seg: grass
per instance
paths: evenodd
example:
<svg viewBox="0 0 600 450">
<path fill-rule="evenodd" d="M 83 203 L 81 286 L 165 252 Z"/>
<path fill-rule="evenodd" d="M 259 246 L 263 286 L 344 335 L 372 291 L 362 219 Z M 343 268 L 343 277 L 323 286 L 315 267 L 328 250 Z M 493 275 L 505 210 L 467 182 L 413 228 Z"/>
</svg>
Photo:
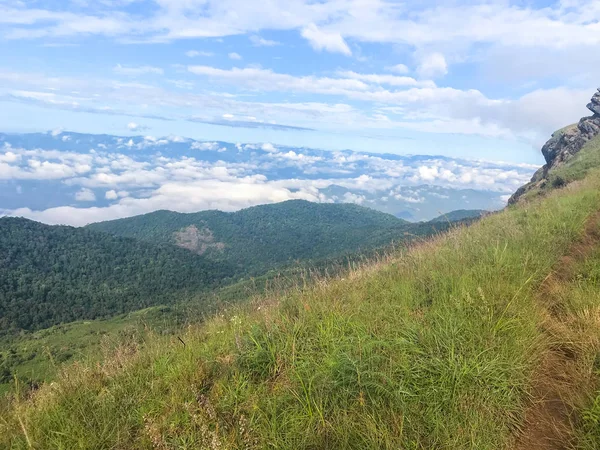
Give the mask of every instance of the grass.
<svg viewBox="0 0 600 450">
<path fill-rule="evenodd" d="M 566 280 L 555 288 L 557 298 L 556 313 L 561 319 L 563 325 L 553 330 L 554 340 L 561 343 L 563 347 L 569 349 L 569 354 L 578 356 L 571 362 L 576 365 L 572 376 L 579 387 L 577 394 L 572 400 L 574 408 L 580 412 L 576 418 L 574 447 L 583 450 L 592 450 L 600 448 L 600 248 L 596 248 L 578 263 L 570 280 Z"/>
<path fill-rule="evenodd" d="M 74 360 L 86 359 L 91 356 L 99 359 L 106 351 L 119 345 L 125 340 L 142 340 L 146 329 L 150 327 L 154 330 L 168 330 L 174 327 L 176 319 L 171 308 L 165 307 L 153 307 L 105 320 L 81 321 L 60 325 L 34 332 L 23 332 L 17 336 L 10 335 L 0 338 L 0 369 L 5 376 L 0 384 L 0 395 L 10 392 L 14 386 L 14 379 L 17 378 L 22 384 L 37 385 L 54 379 L 62 364 Z"/>
<path fill-rule="evenodd" d="M 32 395 L 16 395 L 0 422 L 0 445 L 9 448 L 155 449 L 240 448 L 315 449 L 329 448 L 450 449 L 495 449 L 510 446 L 521 423 L 535 381 L 532 376 L 550 342 L 541 327 L 545 316 L 536 299 L 536 289 L 581 233 L 587 218 L 600 208 L 600 176 L 596 173 L 581 182 L 551 194 L 538 202 L 525 203 L 403 252 L 332 279 L 321 279 L 310 287 L 269 295 L 246 305 L 235 306 L 181 335 L 182 342 L 171 336 L 148 336 L 143 346 L 129 341 L 101 364 L 91 361 L 65 368 L 55 383 L 44 385 Z"/>
<path fill-rule="evenodd" d="M 107 319 L 72 322 L 33 332 L 22 331 L 18 334 L 6 334 L 0 337 L 0 398 L 15 389 L 17 379 L 22 386 L 37 386 L 44 382 L 54 381 L 63 364 L 89 359 L 97 360 L 109 350 L 125 340 L 144 342 L 148 330 L 165 335 L 178 335 L 187 325 L 200 323 L 206 318 L 246 300 L 268 292 L 280 293 L 310 283 L 313 278 L 340 272 L 369 259 L 386 249 L 376 249 L 369 253 L 322 261 L 317 266 L 310 269 L 300 265 L 271 272 L 259 277 L 247 278 L 208 294 L 167 306 L 157 306 Z"/>
</svg>

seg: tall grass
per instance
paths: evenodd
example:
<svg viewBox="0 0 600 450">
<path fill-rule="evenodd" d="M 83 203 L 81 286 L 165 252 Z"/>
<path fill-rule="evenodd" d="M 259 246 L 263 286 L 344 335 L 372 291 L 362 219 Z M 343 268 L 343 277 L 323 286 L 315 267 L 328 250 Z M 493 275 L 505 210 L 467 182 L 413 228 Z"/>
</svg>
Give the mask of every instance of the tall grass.
<svg viewBox="0 0 600 450">
<path fill-rule="evenodd" d="M 486 218 L 471 227 L 459 229 L 367 267 L 315 283 L 312 287 L 270 296 L 211 319 L 199 327 L 192 327 L 180 339 L 150 338 L 144 347 L 125 346 L 102 364 L 78 364 L 66 369 L 57 382 L 43 387 L 28 399 L 16 399 L 0 424 L 0 444 L 8 448 L 71 449 L 132 449 L 265 448 L 284 449 L 365 448 L 414 449 L 495 449 L 508 446 L 520 424 L 533 381 L 531 377 L 548 342 L 539 325 L 544 320 L 534 291 L 581 232 L 587 217 L 600 208 L 600 176 L 595 175 L 535 203 L 527 203 Z"/>
<path fill-rule="evenodd" d="M 585 450 L 594 450 L 600 448 L 600 248 L 596 248 L 577 264 L 570 280 L 565 280 L 559 285 L 554 287 L 556 299 L 555 311 L 562 326 L 551 330 L 555 341 L 568 350 L 568 354 L 578 356 L 570 362 L 577 365 L 572 372 L 578 387 L 576 394 L 571 401 L 579 412 L 576 422 L 575 448 Z M 600 233 L 600 228 L 595 232 Z"/>
</svg>

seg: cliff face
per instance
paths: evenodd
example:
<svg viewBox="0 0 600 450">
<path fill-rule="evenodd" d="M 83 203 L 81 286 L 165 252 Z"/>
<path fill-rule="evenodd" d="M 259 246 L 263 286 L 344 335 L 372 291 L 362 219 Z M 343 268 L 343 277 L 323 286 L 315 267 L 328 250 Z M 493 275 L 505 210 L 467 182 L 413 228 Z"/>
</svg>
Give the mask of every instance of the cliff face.
<svg viewBox="0 0 600 450">
<path fill-rule="evenodd" d="M 594 115 L 582 118 L 577 125 L 567 127 L 554 133 L 551 139 L 542 147 L 542 153 L 547 163 L 535 173 L 530 182 L 517 190 L 509 200 L 509 204 L 513 204 L 517 202 L 521 196 L 533 189 L 540 187 L 548 181 L 548 174 L 550 170 L 563 164 L 581 150 L 588 141 L 600 134 L 600 87 L 597 93 L 595 93 L 587 107 Z"/>
</svg>

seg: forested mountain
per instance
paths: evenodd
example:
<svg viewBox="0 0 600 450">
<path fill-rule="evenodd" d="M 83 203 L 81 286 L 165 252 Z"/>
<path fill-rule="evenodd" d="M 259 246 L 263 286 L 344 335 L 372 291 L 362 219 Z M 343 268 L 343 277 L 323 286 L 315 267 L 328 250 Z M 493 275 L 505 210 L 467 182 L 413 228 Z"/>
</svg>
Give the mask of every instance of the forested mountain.
<svg viewBox="0 0 600 450">
<path fill-rule="evenodd" d="M 429 221 L 429 223 L 453 222 L 458 221 L 467 221 L 477 219 L 489 213 L 489 211 L 481 210 L 456 210 L 445 214 L 443 214 Z"/>
<path fill-rule="evenodd" d="M 272 269 L 278 269 L 300 262 L 305 265 L 324 264 L 337 258 L 369 252 L 377 248 L 447 228 L 448 224 L 411 224 L 393 216 L 355 205 L 341 204 L 318 204 L 302 201 L 292 201 L 251 208 L 235 213 L 212 211 L 189 214 L 161 211 L 133 218 L 95 224 L 86 228 L 47 225 L 20 218 L 0 218 L 0 329 L 4 332 L 20 329 L 34 330 L 76 320 L 104 318 L 154 305 L 178 301 L 247 276 L 261 275 Z"/>
<path fill-rule="evenodd" d="M 174 246 L 156 245 L 88 230 L 62 226 L 50 226 L 20 218 L 0 218 L 0 330 L 5 332 L 11 329 L 41 329 L 55 324 L 82 319 L 96 319 L 139 309 L 165 301 L 185 297 L 185 293 L 197 293 L 224 283 L 234 274 L 234 269 L 223 262 L 213 261 Z"/>
<path fill-rule="evenodd" d="M 428 234 L 437 230 L 429 224 L 413 224 L 390 215 L 352 204 L 322 204 L 299 200 L 293 200 L 280 203 L 258 206 L 231 213 L 212 211 L 185 214 L 168 211 L 159 211 L 140 216 L 88 225 L 89 229 L 151 242 L 157 242 L 174 244 L 217 261 L 227 261 L 235 265 L 243 272 L 255 275 L 284 264 L 299 260 L 318 260 L 371 249 L 407 239 L 414 235 Z"/>
</svg>

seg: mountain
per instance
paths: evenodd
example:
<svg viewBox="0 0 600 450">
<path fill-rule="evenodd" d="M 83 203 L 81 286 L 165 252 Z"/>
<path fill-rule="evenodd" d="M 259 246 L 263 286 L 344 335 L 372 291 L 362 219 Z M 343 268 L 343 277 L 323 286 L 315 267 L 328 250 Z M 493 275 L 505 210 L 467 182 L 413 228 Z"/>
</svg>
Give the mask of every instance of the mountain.
<svg viewBox="0 0 600 450">
<path fill-rule="evenodd" d="M 485 215 L 489 213 L 489 211 L 481 210 L 457 210 L 444 214 L 443 214 L 431 220 L 430 223 L 451 222 L 464 221 L 476 219 L 480 218 Z"/>
<path fill-rule="evenodd" d="M 571 125 L 555 132 L 550 140 L 543 146 L 542 151 L 546 164 L 535 173 L 530 182 L 517 190 L 509 200 L 509 204 L 514 204 L 524 197 L 540 194 L 554 188 L 558 188 L 578 179 L 582 179 L 590 168 L 597 167 L 600 162 L 600 89 L 595 93 L 587 107 L 594 115 L 582 118 L 577 124 Z"/>
<path fill-rule="evenodd" d="M 0 223 L 0 327 L 4 332 L 21 329 L 33 330 L 82 319 L 106 318 L 151 306 L 178 302 L 249 276 L 263 275 L 274 268 L 279 270 L 301 263 L 305 266 L 333 264 L 337 258 L 367 253 L 395 242 L 402 242 L 448 228 L 448 224 L 411 224 L 388 214 L 351 204 L 319 204 L 303 201 L 289 201 L 283 203 L 254 207 L 234 213 L 207 211 L 194 214 L 183 214 L 165 211 L 78 228 L 63 226 L 50 226 L 20 218 L 1 218 Z"/>
<path fill-rule="evenodd" d="M 406 234 L 415 235 L 431 234 L 441 227 L 424 224 L 413 224 L 388 214 L 353 204 L 316 203 L 300 200 L 290 201 L 253 207 L 230 213 L 218 211 L 207 211 L 185 214 L 168 211 L 159 211 L 129 218 L 91 224 L 88 229 L 150 242 L 176 245 L 215 261 L 224 261 L 237 267 L 240 272 L 256 275 L 271 269 L 300 260 L 317 260 L 335 257 L 388 245 L 393 241 L 399 242 L 408 239 Z"/>
<path fill-rule="evenodd" d="M 354 449 L 600 449 L 600 373 L 599 369 L 600 337 L 600 174 L 599 147 L 590 147 L 596 136 L 571 157 L 546 172 L 549 181 L 560 174 L 569 189 L 535 187 L 513 206 L 393 255 L 314 284 L 269 295 L 228 310 L 173 337 L 153 335 L 137 346 L 127 341 L 100 365 L 96 360 L 67 367 L 52 384 L 44 384 L 29 395 L 13 396 L 2 413 L 0 448 L 107 448 Z M 171 241 L 171 231 L 190 225 L 184 220 L 166 232 L 159 230 L 154 235 Z"/>
<path fill-rule="evenodd" d="M 193 293 L 199 293 L 223 284 L 234 274 L 234 269 L 223 262 L 216 262 L 173 246 L 151 244 L 85 229 L 62 226 L 50 226 L 20 218 L 0 218 L 0 331 L 5 332 L 17 329 L 33 330 L 76 320 L 108 317 L 158 304 L 184 298 Z"/>
</svg>

